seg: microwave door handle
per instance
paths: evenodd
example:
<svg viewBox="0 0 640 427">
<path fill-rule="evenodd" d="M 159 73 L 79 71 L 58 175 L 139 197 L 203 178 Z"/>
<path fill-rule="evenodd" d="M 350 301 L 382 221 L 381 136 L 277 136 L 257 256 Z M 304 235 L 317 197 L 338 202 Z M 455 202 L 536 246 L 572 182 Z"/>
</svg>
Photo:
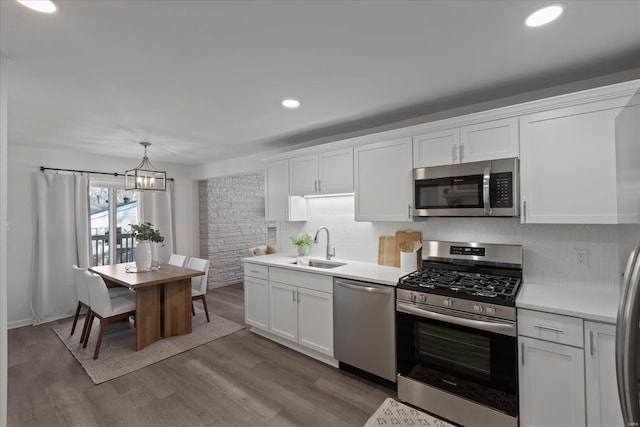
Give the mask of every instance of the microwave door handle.
<svg viewBox="0 0 640 427">
<path fill-rule="evenodd" d="M 491 164 L 484 168 L 483 181 L 483 199 L 484 211 L 485 215 L 492 215 L 492 210 L 490 206 L 490 182 L 491 168 Z"/>
</svg>

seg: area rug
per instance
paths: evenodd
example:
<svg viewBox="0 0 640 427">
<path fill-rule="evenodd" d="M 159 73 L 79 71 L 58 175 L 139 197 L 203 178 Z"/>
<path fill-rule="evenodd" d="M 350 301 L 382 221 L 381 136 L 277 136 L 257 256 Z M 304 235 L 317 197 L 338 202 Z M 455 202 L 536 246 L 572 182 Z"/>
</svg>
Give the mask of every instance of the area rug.
<svg viewBox="0 0 640 427">
<path fill-rule="evenodd" d="M 370 418 L 365 425 L 365 427 L 390 426 L 414 426 L 437 427 L 454 427 L 452 424 L 436 418 L 418 410 L 401 403 L 391 398 L 387 398 Z"/>
<path fill-rule="evenodd" d="M 210 313 L 210 324 L 206 320 L 205 312 L 196 307 L 196 314 L 193 318 L 191 334 L 161 339 L 139 351 L 135 351 L 135 329 L 132 323 L 120 322 L 109 325 L 104 336 L 98 359 L 93 361 L 93 355 L 99 331 L 99 321 L 95 320 L 87 347 L 83 349 L 79 342 L 84 318 L 80 318 L 74 335 L 70 337 L 72 318 L 52 326 L 53 330 L 78 361 L 96 385 L 132 372 L 209 342 L 241 330 L 243 326 L 214 314 Z"/>
</svg>

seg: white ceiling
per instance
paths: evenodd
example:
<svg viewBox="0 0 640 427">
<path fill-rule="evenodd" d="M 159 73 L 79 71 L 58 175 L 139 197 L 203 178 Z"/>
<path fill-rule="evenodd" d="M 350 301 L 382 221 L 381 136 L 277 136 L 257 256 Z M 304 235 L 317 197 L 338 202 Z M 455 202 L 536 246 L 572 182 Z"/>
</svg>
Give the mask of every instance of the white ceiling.
<svg viewBox="0 0 640 427">
<path fill-rule="evenodd" d="M 416 117 L 442 109 L 640 67 L 640 1 L 563 1 L 565 12 L 555 23 L 536 29 L 523 27 L 524 17 L 549 1 L 200 1 L 142 0 L 56 1 L 61 10 L 52 16 L 33 12 L 11 0 L 0 0 L 0 52 L 9 58 L 8 131 L 10 144 L 67 149 L 128 157 L 141 155 L 140 140 L 152 141 L 151 161 L 199 164 L 262 151 L 272 151 Z M 298 110 L 285 110 L 279 102 L 286 97 L 295 97 L 303 103 Z"/>
</svg>

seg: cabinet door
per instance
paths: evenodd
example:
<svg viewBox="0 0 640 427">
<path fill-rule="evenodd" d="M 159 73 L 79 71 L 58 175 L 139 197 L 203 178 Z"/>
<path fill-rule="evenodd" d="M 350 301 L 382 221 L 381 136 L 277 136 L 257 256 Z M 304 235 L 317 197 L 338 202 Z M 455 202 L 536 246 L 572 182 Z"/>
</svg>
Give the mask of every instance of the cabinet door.
<svg viewBox="0 0 640 427">
<path fill-rule="evenodd" d="M 615 120 L 624 105 L 620 100 L 609 100 L 538 113 L 520 117 L 521 141 L 521 179 L 522 221 L 529 223 L 595 223 L 604 224 L 617 222 L 616 154 L 615 149 Z"/>
<path fill-rule="evenodd" d="M 519 337 L 520 362 L 519 366 L 520 408 L 520 426 L 553 427 L 583 427 L 585 423 L 584 364 L 584 353 L 582 349 L 525 337 Z"/>
<path fill-rule="evenodd" d="M 270 331 L 276 335 L 296 342 L 298 341 L 297 302 L 296 287 L 276 282 L 269 281 L 269 305 Z"/>
<path fill-rule="evenodd" d="M 289 173 L 288 160 L 281 160 L 267 164 L 265 172 L 265 219 L 269 221 L 285 221 L 287 217 L 289 189 Z"/>
<path fill-rule="evenodd" d="M 317 194 L 318 192 L 318 155 L 309 155 L 293 158 L 289 160 L 290 172 L 290 194 L 299 196 Z"/>
<path fill-rule="evenodd" d="M 245 318 L 245 323 L 262 329 L 267 330 L 269 326 L 269 288 L 267 280 L 250 277 L 245 276 L 244 281 Z"/>
<path fill-rule="evenodd" d="M 333 357 L 333 301 L 332 294 L 312 290 L 303 288 L 298 288 L 298 319 L 299 343 L 316 351 Z"/>
<path fill-rule="evenodd" d="M 490 160 L 513 157 L 518 157 L 519 151 L 518 118 L 508 118 L 461 127 L 460 132 L 460 150 L 459 154 L 461 162 L 469 162 Z"/>
<path fill-rule="evenodd" d="M 587 426 L 594 427 L 623 426 L 623 422 L 619 399 L 615 370 L 615 325 L 604 324 L 585 321 L 585 369 L 587 416 Z"/>
<path fill-rule="evenodd" d="M 355 196 L 355 221 L 406 221 L 411 220 L 412 214 L 411 202 L 412 186 L 412 141 L 410 137 L 396 140 L 362 146 L 354 148 Z"/>
<path fill-rule="evenodd" d="M 325 153 L 318 154 L 318 192 L 323 194 L 353 193 L 353 149 L 349 149 L 337 150 Z"/>
<path fill-rule="evenodd" d="M 456 163 L 460 161 L 459 155 L 460 133 L 458 128 L 435 132 L 433 132 L 413 137 L 413 168 L 444 165 Z"/>
</svg>

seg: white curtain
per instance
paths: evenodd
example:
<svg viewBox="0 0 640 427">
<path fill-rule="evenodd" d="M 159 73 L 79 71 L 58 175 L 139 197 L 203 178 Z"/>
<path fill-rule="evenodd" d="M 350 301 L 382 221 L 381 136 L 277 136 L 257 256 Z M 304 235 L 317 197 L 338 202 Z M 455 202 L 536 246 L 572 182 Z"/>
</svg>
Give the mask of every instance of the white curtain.
<svg viewBox="0 0 640 427">
<path fill-rule="evenodd" d="M 174 251 L 174 228 L 173 217 L 174 213 L 173 202 L 173 181 L 168 181 L 166 191 L 141 191 L 138 195 L 138 219 L 140 223 L 149 222 L 153 224 L 154 228 L 159 230 L 160 234 L 165 237 L 164 243 L 152 245 L 153 259 L 166 263 Z"/>
<path fill-rule="evenodd" d="M 31 300 L 34 324 L 55 320 L 73 314 L 77 304 L 77 297 L 71 265 L 75 264 L 81 267 L 88 267 L 90 254 L 89 239 L 90 232 L 89 217 L 89 202 L 88 197 L 89 181 L 88 176 L 64 174 L 37 173 L 36 186 L 38 217 L 38 225 L 36 241 L 36 269 L 32 286 Z"/>
</svg>

